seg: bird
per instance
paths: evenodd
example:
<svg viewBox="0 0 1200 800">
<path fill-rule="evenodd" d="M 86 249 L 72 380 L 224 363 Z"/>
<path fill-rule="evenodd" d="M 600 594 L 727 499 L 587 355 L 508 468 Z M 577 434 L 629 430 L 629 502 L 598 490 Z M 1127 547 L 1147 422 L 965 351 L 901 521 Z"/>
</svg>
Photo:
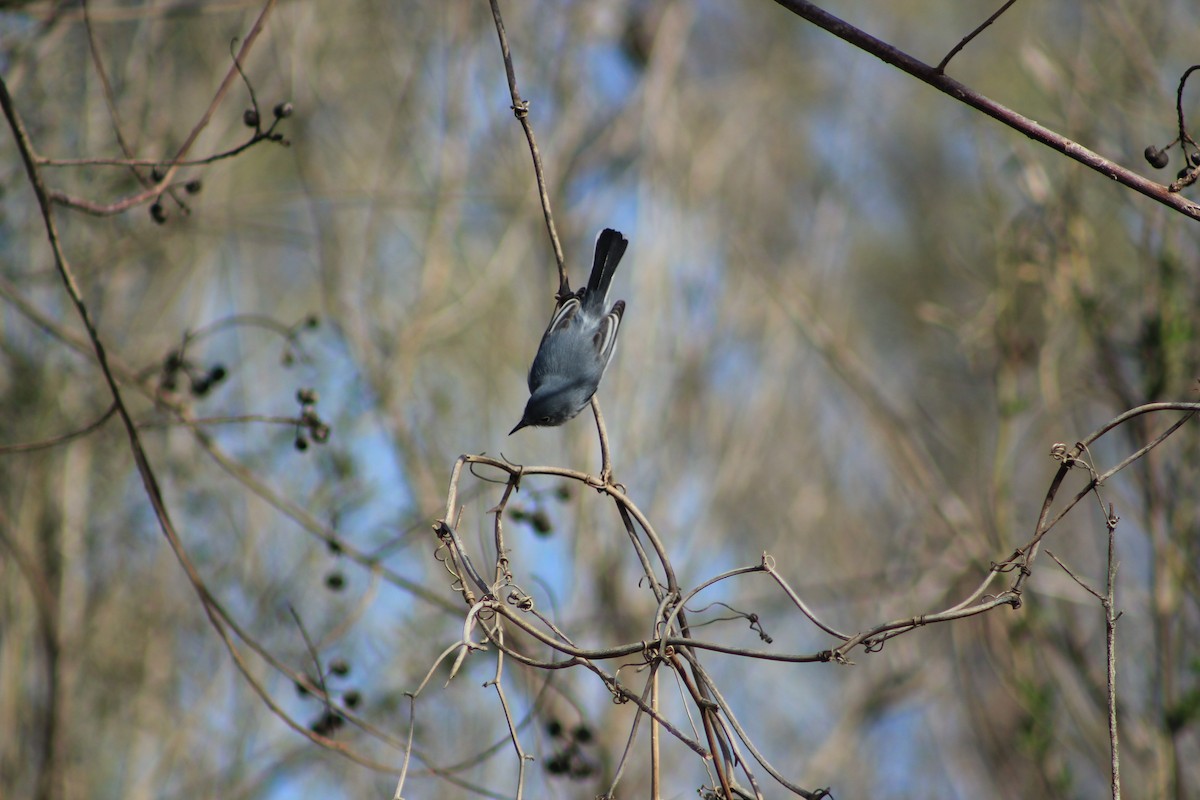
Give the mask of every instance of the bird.
<svg viewBox="0 0 1200 800">
<path fill-rule="evenodd" d="M 608 308 L 608 293 L 614 273 L 628 245 L 628 240 L 618 231 L 606 227 L 597 237 L 593 267 L 586 285 L 566 298 L 557 308 L 542 338 L 528 375 L 529 398 L 521 419 L 508 435 L 527 427 L 558 426 L 573 418 L 590 402 L 614 354 L 620 325 L 626 305 L 621 299 Z"/>
</svg>

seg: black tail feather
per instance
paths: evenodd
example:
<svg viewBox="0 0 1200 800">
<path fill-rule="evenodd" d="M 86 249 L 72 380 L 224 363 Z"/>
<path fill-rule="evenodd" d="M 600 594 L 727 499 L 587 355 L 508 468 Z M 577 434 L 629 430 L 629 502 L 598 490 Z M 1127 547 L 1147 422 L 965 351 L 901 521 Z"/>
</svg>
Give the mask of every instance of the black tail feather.
<svg viewBox="0 0 1200 800">
<path fill-rule="evenodd" d="M 606 228 L 599 235 L 597 240 L 593 267 L 587 286 L 588 305 L 603 305 L 607 296 L 613 275 L 628 245 L 628 240 L 618 231 Z"/>
</svg>

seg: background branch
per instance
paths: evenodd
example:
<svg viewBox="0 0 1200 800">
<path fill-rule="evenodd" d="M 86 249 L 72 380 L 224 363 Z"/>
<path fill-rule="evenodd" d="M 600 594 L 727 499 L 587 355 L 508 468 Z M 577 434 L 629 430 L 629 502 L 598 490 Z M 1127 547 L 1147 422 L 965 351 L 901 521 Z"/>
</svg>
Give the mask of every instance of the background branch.
<svg viewBox="0 0 1200 800">
<path fill-rule="evenodd" d="M 1173 209 L 1195 220 L 1200 220 L 1200 205 L 1169 189 L 1103 157 L 1082 145 L 1043 126 L 945 75 L 936 67 L 930 66 L 889 44 L 868 34 L 805 0 L 775 0 L 784 8 L 851 44 L 1032 139 L 1139 193 Z"/>
</svg>

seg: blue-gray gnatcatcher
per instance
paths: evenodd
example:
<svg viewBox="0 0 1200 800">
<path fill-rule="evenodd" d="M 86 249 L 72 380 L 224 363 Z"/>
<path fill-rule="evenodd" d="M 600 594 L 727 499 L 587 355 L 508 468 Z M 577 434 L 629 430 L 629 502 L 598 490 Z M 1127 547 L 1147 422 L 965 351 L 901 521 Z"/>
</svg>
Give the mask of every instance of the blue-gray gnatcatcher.
<svg viewBox="0 0 1200 800">
<path fill-rule="evenodd" d="M 617 266 L 628 245 L 627 239 L 619 231 L 604 229 L 597 239 L 593 266 L 587 285 L 568 297 L 556 310 L 543 336 L 528 376 L 528 384 L 531 394 L 521 420 L 509 434 L 528 426 L 557 426 L 573 418 L 586 406 L 597 389 L 615 350 L 618 330 L 626 303 L 619 300 L 606 312 L 608 290 Z"/>
</svg>

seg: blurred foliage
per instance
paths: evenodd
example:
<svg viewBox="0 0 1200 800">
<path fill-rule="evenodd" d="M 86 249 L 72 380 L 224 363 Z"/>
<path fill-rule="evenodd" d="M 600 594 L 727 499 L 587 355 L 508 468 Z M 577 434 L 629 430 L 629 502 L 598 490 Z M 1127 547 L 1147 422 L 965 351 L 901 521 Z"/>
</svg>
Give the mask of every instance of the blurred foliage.
<svg viewBox="0 0 1200 800">
<path fill-rule="evenodd" d="M 770 552 L 807 602 L 842 630 L 950 606 L 1031 533 L 1053 469 L 1050 444 L 1075 441 L 1128 407 L 1160 399 L 1193 400 L 1200 369 L 1200 257 L 1194 223 L 996 125 L 764 1 L 502 3 L 574 283 L 580 284 L 597 229 L 619 227 L 633 242 L 614 292 L 629 301 L 619 352 L 601 390 L 619 480 L 654 521 L 689 585 Z M 291 146 L 269 143 L 178 175 L 203 186 L 162 198 L 163 225 L 145 205 L 111 218 L 58 210 L 63 241 L 187 548 L 211 591 L 263 651 L 314 680 L 315 667 L 290 607 L 312 637 L 333 691 L 392 740 L 343 723 L 238 638 L 249 667 L 286 714 L 399 771 L 411 716 L 406 698 L 463 627 L 428 525 L 442 513 L 449 470 L 460 452 L 501 452 L 519 462 L 597 469 L 591 421 L 504 437 L 525 403 L 525 374 L 558 288 L 524 139 L 512 115 L 495 31 L 486 3 L 282 2 L 243 67 L 267 122 L 277 102 L 295 109 L 279 126 Z M 397 779 L 310 744 L 270 711 L 237 670 L 155 524 L 118 420 L 55 447 L 0 455 L 0 795 L 56 798 L 390 796 Z M 906 635 L 849 668 L 712 658 L 707 664 L 767 756 L 804 786 L 832 786 L 836 797 L 1099 797 L 1108 790 L 1103 611 L 1093 598 L 1043 558 L 1020 608 Z M 950 63 L 950 75 L 1120 163 L 1151 174 L 1142 151 L 1174 136 L 1176 80 L 1194 57 L 1194 2 L 1124 0 L 1099 4 L 1017 4 Z M 1194 423 L 1105 488 L 1118 513 L 1122 772 L 1139 797 L 1187 798 L 1200 786 L 1197 685 L 1200 522 Z M 112 403 L 61 283 L 12 136 L 0 136 L 0 445 L 35 442 L 83 429 Z M 201 117 L 261 6 L 234 2 L 90 3 L 93 37 L 113 91 L 115 117 L 137 156 L 170 158 Z M 619 523 L 594 496 L 527 481 L 510 524 L 511 563 L 541 609 L 588 645 L 641 640 L 655 608 Z M 0 6 L 0 69 L 42 157 L 118 158 L 121 154 L 79 6 L 38 1 Z M 591 798 L 608 787 L 633 719 L 589 672 L 520 672 L 510 663 L 505 681 L 532 762 L 528 796 Z M 517 767 L 484 652 L 451 683 L 444 663 L 416 704 L 415 750 L 405 797 L 513 796 Z M 935 61 L 1000 4 L 910 0 L 884 4 L 830 3 L 831 11 L 929 62 Z M 182 374 L 169 398 L 197 418 L 302 416 L 297 390 L 313 386 L 330 441 L 297 448 L 297 424 L 259 419 L 188 427 L 159 402 L 165 365 L 182 343 L 198 374 L 226 373 L 199 393 Z M 758 614 L 780 653 L 831 647 L 768 583 L 745 579 L 700 595 Z M 1079 576 L 1104 584 L 1104 515 L 1082 504 L 1046 542 Z M 141 186 L 125 167 L 44 167 L 52 189 L 107 204 Z M 193 156 L 229 150 L 247 139 L 248 91 L 237 84 L 198 140 Z M 695 756 L 664 736 L 666 794 L 687 797 L 708 779 Z M 1170 424 L 1144 416 L 1091 455 L 1110 466 Z M 461 532 L 471 542 L 488 535 L 495 488 L 480 483 L 467 496 Z M 703 637 L 743 647 L 764 646 L 744 621 L 703 626 Z M 640 749 L 621 785 L 630 796 L 648 785 L 648 756 Z M 677 698 L 664 709 L 686 727 Z"/>
</svg>

